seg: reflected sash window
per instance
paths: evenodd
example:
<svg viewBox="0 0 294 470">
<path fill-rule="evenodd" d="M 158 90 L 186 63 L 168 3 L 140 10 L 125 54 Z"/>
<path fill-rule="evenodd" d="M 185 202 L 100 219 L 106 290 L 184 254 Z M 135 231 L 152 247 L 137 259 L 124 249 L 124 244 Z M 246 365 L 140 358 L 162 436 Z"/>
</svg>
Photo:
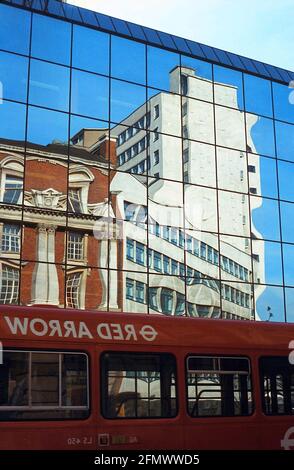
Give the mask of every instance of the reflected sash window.
<svg viewBox="0 0 294 470">
<path fill-rule="evenodd" d="M 136 300 L 137 302 L 144 303 L 145 299 L 145 287 L 144 283 L 137 281 L 136 282 Z"/>
<path fill-rule="evenodd" d="M 5 179 L 5 186 L 3 198 L 3 202 L 5 203 L 12 204 L 16 204 L 20 203 L 22 189 L 23 187 L 23 179 L 20 177 L 7 175 Z"/>
<path fill-rule="evenodd" d="M 132 260 L 134 259 L 134 241 L 130 239 L 127 239 L 127 259 Z"/>
<path fill-rule="evenodd" d="M 81 295 L 81 284 L 82 274 L 81 272 L 77 272 L 75 273 L 70 274 L 67 276 L 66 287 L 66 293 L 67 307 L 72 308 L 79 308 L 81 307 L 81 303 L 80 299 Z"/>
<path fill-rule="evenodd" d="M 176 307 L 175 314 L 180 316 L 185 314 L 185 297 L 183 294 L 177 293 L 177 302 Z"/>
<path fill-rule="evenodd" d="M 127 278 L 126 281 L 126 298 L 130 300 L 133 300 L 134 296 L 134 281 L 131 279 Z"/>
<path fill-rule="evenodd" d="M 0 274 L 1 276 L 0 299 L 0 304 L 15 304 L 18 302 L 19 284 L 19 270 L 10 266 L 2 265 L 2 269 Z"/>
<path fill-rule="evenodd" d="M 69 210 L 71 212 L 77 213 L 81 213 L 82 212 L 81 193 L 80 189 L 76 189 L 70 188 L 68 192 Z"/>
<path fill-rule="evenodd" d="M 157 296 L 157 288 L 149 288 L 149 307 L 154 310 L 158 311 Z"/>
<path fill-rule="evenodd" d="M 171 290 L 164 288 L 163 287 L 161 294 L 161 301 L 162 313 L 169 314 L 173 313 L 172 312 L 173 306 L 173 295 Z"/>
<path fill-rule="evenodd" d="M 19 253 L 20 251 L 20 227 L 19 225 L 9 224 L 4 224 L 3 228 L 2 237 L 2 241 L 1 246 L 2 252 L 9 253 L 7 252 L 14 253 Z"/>
<path fill-rule="evenodd" d="M 70 260 L 82 260 L 84 255 L 84 239 L 83 235 L 77 232 L 69 232 L 68 237 L 68 252 L 67 252 L 69 261 Z"/>
</svg>

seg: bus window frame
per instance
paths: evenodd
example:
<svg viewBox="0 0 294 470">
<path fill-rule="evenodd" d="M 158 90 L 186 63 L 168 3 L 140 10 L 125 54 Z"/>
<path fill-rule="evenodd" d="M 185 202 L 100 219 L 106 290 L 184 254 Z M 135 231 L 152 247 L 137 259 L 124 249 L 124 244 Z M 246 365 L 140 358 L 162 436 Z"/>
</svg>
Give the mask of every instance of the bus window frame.
<svg viewBox="0 0 294 470">
<path fill-rule="evenodd" d="M 263 369 L 262 371 L 261 361 L 265 359 L 284 359 L 287 361 L 289 369 L 292 365 L 293 367 L 293 376 L 294 374 L 294 367 L 291 363 L 290 365 L 289 358 L 289 353 L 288 353 L 284 355 L 272 355 L 274 354 L 268 355 L 264 355 L 264 354 L 258 357 L 258 367 L 259 383 L 260 391 L 261 409 L 262 415 L 267 418 L 271 418 L 288 417 L 293 417 L 294 420 L 294 408 L 292 413 L 290 414 L 285 412 L 283 413 L 266 413 L 265 398 L 264 377 L 265 377 L 262 373 Z M 290 392 L 291 394 L 291 389 Z M 292 402 L 291 405 L 292 407 Z"/>
<path fill-rule="evenodd" d="M 187 416 L 191 419 L 199 419 L 197 420 L 206 419 L 221 419 L 219 418 L 228 419 L 247 419 L 251 417 L 255 414 L 256 408 L 256 400 L 254 386 L 254 375 L 252 365 L 252 358 L 247 355 L 241 356 L 238 354 L 234 355 L 234 354 L 227 355 L 224 353 L 205 354 L 201 353 L 187 353 L 185 357 L 185 398 L 186 410 Z M 231 415 L 229 416 L 221 414 L 219 415 L 208 415 L 194 416 L 190 414 L 189 407 L 188 385 L 187 376 L 188 372 L 192 372 L 188 368 L 188 359 L 192 357 L 202 358 L 235 359 L 247 359 L 249 366 L 249 372 L 248 374 L 250 378 L 251 387 L 250 391 L 252 400 L 251 403 L 252 403 L 251 408 L 252 406 L 251 412 L 245 415 Z M 236 371 L 226 371 L 226 374 L 232 374 L 232 372 L 238 372 Z M 215 371 L 216 374 L 220 372 Z"/>
<path fill-rule="evenodd" d="M 179 376 L 178 357 L 173 353 L 166 351 L 145 351 L 123 350 L 116 350 L 113 349 L 109 350 L 103 350 L 100 355 L 99 359 L 100 377 L 100 411 L 102 418 L 111 421 L 126 422 L 130 420 L 134 420 L 136 422 L 142 420 L 174 420 L 178 418 L 180 410 L 179 405 L 180 401 L 179 392 Z M 107 381 L 105 361 L 103 363 L 103 359 L 106 354 L 127 355 L 134 355 L 161 356 L 168 355 L 172 357 L 174 361 L 175 369 L 174 374 L 175 372 L 175 415 L 171 417 L 163 416 L 155 416 L 151 417 L 147 416 L 135 417 L 137 416 L 131 416 L 119 417 L 115 416 L 111 417 L 106 415 L 105 411 L 107 408 L 106 401 L 108 396 L 107 387 Z"/>
<path fill-rule="evenodd" d="M 87 410 L 87 415 L 82 418 L 75 418 L 77 417 L 69 418 L 59 417 L 53 418 L 41 418 L 11 419 L 0 419 L 0 423 L 14 423 L 49 422 L 59 422 L 63 421 L 67 422 L 80 421 L 86 421 L 92 416 L 91 395 L 91 355 L 90 351 L 81 349 L 73 350 L 72 348 L 63 350 L 54 348 L 43 349 L 39 348 L 32 348 L 26 347 L 22 348 L 16 347 L 8 347 L 3 349 L 3 357 L 6 352 L 32 353 L 59 354 L 74 354 L 86 356 L 87 376 L 87 406 L 82 407 L 66 406 L 57 407 L 51 406 L 44 407 L 40 406 L 5 406 L 6 407 L 0 405 L 0 411 L 35 411 L 64 411 L 68 410 L 79 411 Z M 59 393 L 60 391 L 60 384 L 59 382 Z M 29 382 L 31 379 L 29 376 Z"/>
</svg>

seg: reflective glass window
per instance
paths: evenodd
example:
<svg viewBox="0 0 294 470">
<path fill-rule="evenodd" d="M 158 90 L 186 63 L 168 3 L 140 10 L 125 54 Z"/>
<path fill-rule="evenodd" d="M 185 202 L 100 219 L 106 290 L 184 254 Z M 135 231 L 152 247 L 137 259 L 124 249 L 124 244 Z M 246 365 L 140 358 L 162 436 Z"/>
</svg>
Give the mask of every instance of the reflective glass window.
<svg viewBox="0 0 294 470">
<path fill-rule="evenodd" d="M 30 80 L 29 103 L 64 111 L 68 111 L 69 105 L 69 80 L 70 74 L 68 69 L 64 67 L 32 59 L 30 69 Z"/>
<path fill-rule="evenodd" d="M 110 118 L 112 122 L 118 123 L 122 121 L 127 118 L 132 119 L 130 116 L 133 112 L 138 110 L 138 108 L 142 107 L 138 114 L 146 114 L 146 90 L 143 86 L 136 85 L 113 79 L 111 81 L 111 103 Z"/>
<path fill-rule="evenodd" d="M 294 286 L 294 245 L 286 244 L 282 244 L 283 255 L 284 277 L 285 285 L 292 286 Z"/>
<path fill-rule="evenodd" d="M 280 120 L 289 122 L 294 124 L 294 111 L 293 98 L 294 90 L 286 85 L 281 84 L 273 82 L 273 86 L 274 108 L 275 118 Z"/>
<path fill-rule="evenodd" d="M 28 125 L 27 136 L 28 142 L 45 146 L 55 145 L 57 152 L 67 153 L 68 127 L 68 115 L 60 112 L 52 111 L 35 107 L 29 107 L 28 114 Z"/>
<path fill-rule="evenodd" d="M 122 79 L 142 84 L 146 84 L 146 45 L 130 40 L 122 38 L 116 36 L 112 36 L 111 45 L 111 75 L 116 78 Z"/>
<path fill-rule="evenodd" d="M 249 192 L 256 195 L 274 198 L 278 198 L 278 187 L 276 167 L 276 160 L 271 158 L 264 157 L 248 153 L 248 170 Z"/>
<path fill-rule="evenodd" d="M 294 125 L 289 124 L 277 121 L 275 121 L 276 138 L 277 152 L 277 157 L 283 159 L 287 160 L 294 161 Z"/>
<path fill-rule="evenodd" d="M 20 101 L 26 101 L 27 92 L 28 70 L 28 59 L 20 56 L 3 52 L 0 52 L 0 79 L 2 91 L 2 98 L 6 99 L 10 99 Z"/>
<path fill-rule="evenodd" d="M 108 120 L 109 112 L 109 79 L 104 77 L 76 70 L 73 70 L 72 77 L 71 111 L 74 113 L 106 120 Z"/>
<path fill-rule="evenodd" d="M 93 30 L 82 26 L 74 25 L 73 28 L 73 42 L 72 63 L 73 67 L 91 71 L 108 75 L 109 73 L 109 47 L 110 37 L 108 34 Z"/>
<path fill-rule="evenodd" d="M 246 105 L 246 111 L 265 116 L 272 117 L 273 112 L 272 107 L 271 81 L 267 80 L 247 74 L 244 74 L 245 101 Z"/>
<path fill-rule="evenodd" d="M 245 150 L 246 146 L 245 137 L 245 131 L 244 114 L 237 110 L 217 106 L 215 107 L 216 129 L 216 144 L 222 146 L 241 150 Z"/>
<path fill-rule="evenodd" d="M 15 103 L 6 101 L 3 101 L 0 107 L 0 138 L 4 139 L 19 140 L 25 140 L 26 115 L 26 109 L 25 105 Z"/>
<path fill-rule="evenodd" d="M 270 156 L 275 156 L 275 145 L 273 124 L 273 120 L 251 114 L 246 114 L 247 137 L 247 141 L 248 145 L 250 151 L 260 154 Z"/>
<path fill-rule="evenodd" d="M 254 274 L 260 274 L 255 276 L 255 280 L 266 284 L 272 284 L 281 285 L 283 281 L 282 268 L 282 263 L 281 244 L 279 243 L 272 242 L 260 240 L 252 240 L 252 254 L 254 262 L 253 263 Z M 262 269 L 264 267 L 264 275 Z M 257 269 L 257 273 L 255 272 Z"/>
<path fill-rule="evenodd" d="M 243 86 L 242 75 L 240 72 L 227 68 L 214 65 L 214 89 L 215 103 L 223 105 L 240 109 L 244 109 L 243 90 Z"/>
<path fill-rule="evenodd" d="M 279 217 L 279 213 L 278 202 L 274 200 L 263 198 L 251 196 L 250 198 L 250 202 L 252 218 L 252 227 L 251 227 L 253 234 L 256 234 L 257 238 L 261 238 L 271 240 L 280 240 Z"/>
<path fill-rule="evenodd" d="M 0 48 L 6 50 L 17 52 L 23 54 L 28 54 L 29 52 L 30 29 L 31 13 L 26 11 L 1 4 L 0 9 L 1 24 L 0 25 Z"/>
<path fill-rule="evenodd" d="M 33 15 L 32 32 L 32 43 L 31 52 L 32 56 L 54 62 L 60 63 L 65 65 L 69 65 L 70 61 L 71 31 L 71 24 L 67 22 L 62 21 L 46 16 L 35 14 Z"/>
<path fill-rule="evenodd" d="M 282 202 L 280 203 L 281 211 L 281 217 L 282 235 L 282 239 L 285 243 L 286 242 L 294 243 L 294 204 L 292 203 Z"/>
<path fill-rule="evenodd" d="M 172 78 L 176 73 L 174 69 L 178 66 L 180 71 L 180 58 L 179 54 L 149 46 L 147 48 L 147 82 L 148 86 L 154 87 L 168 91 L 175 92 L 179 93 L 180 91 L 177 84 L 177 89 L 174 88 L 174 84 Z"/>
<path fill-rule="evenodd" d="M 294 164 L 282 161 L 278 161 L 279 188 L 280 194 L 281 199 L 289 201 L 294 202 L 294 189 L 293 185 L 294 177 Z"/>
</svg>

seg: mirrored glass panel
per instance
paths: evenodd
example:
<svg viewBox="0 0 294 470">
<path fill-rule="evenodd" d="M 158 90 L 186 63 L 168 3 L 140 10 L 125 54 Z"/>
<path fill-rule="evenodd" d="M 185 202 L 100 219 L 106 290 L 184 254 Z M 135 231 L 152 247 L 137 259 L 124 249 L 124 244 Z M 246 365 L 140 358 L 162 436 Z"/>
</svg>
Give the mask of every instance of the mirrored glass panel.
<svg viewBox="0 0 294 470">
<path fill-rule="evenodd" d="M 72 66 L 78 68 L 107 75 L 109 74 L 109 48 L 110 36 L 105 33 L 76 25 L 73 25 L 73 37 L 72 60 Z"/>
<path fill-rule="evenodd" d="M 285 293 L 286 313 L 286 321 L 289 322 L 294 322 L 294 289 L 292 288 L 286 288 L 284 289 Z"/>
<path fill-rule="evenodd" d="M 239 111 L 223 107 L 217 106 L 215 108 L 216 130 L 216 144 L 222 146 L 242 150 L 246 149 L 245 135 L 245 131 L 244 114 Z"/>
<path fill-rule="evenodd" d="M 246 320 L 250 320 L 254 319 L 252 309 L 253 311 L 253 291 L 252 284 L 240 283 L 233 282 L 227 281 L 221 282 L 221 318 L 231 320 L 231 319 Z"/>
<path fill-rule="evenodd" d="M 2 91 L 2 99 L 8 99 L 25 102 L 27 95 L 28 69 L 28 59 L 23 57 L 3 52 L 0 52 L 0 79 Z"/>
<path fill-rule="evenodd" d="M 119 123 L 127 118 L 129 123 L 134 120 L 136 121 L 146 113 L 146 91 L 145 87 L 113 79 L 111 81 L 111 98 L 110 119 L 112 122 Z"/>
<path fill-rule="evenodd" d="M 0 258 L 0 304 L 19 304 L 20 292 L 20 264 L 18 260 L 13 258 L 12 259 L 6 258 Z"/>
<path fill-rule="evenodd" d="M 39 263 L 52 263 L 64 263 L 66 254 L 64 250 L 65 246 L 65 234 L 66 218 L 64 214 L 49 212 L 44 213 L 36 207 L 35 209 L 25 208 L 22 238 L 22 259 L 29 261 L 35 261 Z M 45 266 L 42 264 L 41 269 L 44 276 L 46 273 Z M 40 275 L 39 283 L 41 279 L 41 273 Z M 48 278 L 46 276 L 44 280 Z"/>
<path fill-rule="evenodd" d="M 255 282 L 260 283 L 282 285 L 283 283 L 282 262 L 281 243 L 270 242 L 261 240 L 252 240 L 252 256 L 254 261 L 253 266 L 254 274 L 254 278 Z M 263 272 L 259 269 L 263 267 Z"/>
<path fill-rule="evenodd" d="M 89 73 L 76 70 L 72 70 L 72 77 L 71 100 L 71 112 L 78 114 L 108 121 L 109 115 L 109 79 L 104 77 Z"/>
<path fill-rule="evenodd" d="M 225 191 L 218 191 L 219 213 L 219 229 L 221 233 L 241 236 L 246 238 L 250 236 L 250 223 L 249 214 L 248 195 Z"/>
<path fill-rule="evenodd" d="M 292 286 L 294 286 L 294 245 L 287 244 L 283 244 L 282 246 L 283 256 L 284 278 L 285 285 Z"/>
<path fill-rule="evenodd" d="M 146 83 L 146 46 L 143 44 L 119 37 L 113 35 L 111 39 L 111 76 L 117 78 L 145 85 Z"/>
<path fill-rule="evenodd" d="M 6 208 L 0 206 L 1 215 L 0 224 L 0 237 L 1 241 L 0 250 L 0 256 L 3 261 L 10 260 L 15 263 L 19 263 L 22 246 L 22 233 L 21 212 L 17 215 L 14 211 L 14 216 L 9 220 L 7 213 Z"/>
<path fill-rule="evenodd" d="M 221 279 L 229 281 L 242 283 L 246 282 L 247 283 L 252 281 L 252 263 L 255 260 L 252 258 L 251 243 L 249 238 L 238 237 L 234 237 L 226 235 L 220 235 L 220 262 L 219 260 L 220 267 Z M 260 271 L 265 267 L 262 263 L 260 268 L 258 264 L 258 273 L 260 278 Z"/>
<path fill-rule="evenodd" d="M 33 104 L 64 111 L 68 111 L 69 107 L 69 81 L 70 73 L 68 68 L 32 59 L 30 65 L 30 78 L 29 101 L 32 105 Z"/>
<path fill-rule="evenodd" d="M 181 137 L 181 97 L 178 95 L 172 94 L 149 88 L 147 92 L 148 93 L 147 110 L 147 126 L 152 130 L 156 129 L 159 132 L 176 136 Z M 189 111 L 183 106 L 183 111 L 187 113 Z"/>
<path fill-rule="evenodd" d="M 247 169 L 247 162 L 246 153 L 239 151 L 223 148 L 217 148 L 217 169 L 218 187 L 221 189 L 246 193 L 248 192 Z"/>
<path fill-rule="evenodd" d="M 67 114 L 55 111 L 51 111 L 44 109 L 30 106 L 28 110 L 28 120 L 27 139 L 30 144 L 37 144 L 46 147 L 48 152 L 58 151 L 66 155 L 68 154 L 68 148 L 67 144 L 68 138 L 68 120 L 69 118 Z M 27 147 L 30 147 L 29 143 Z"/>
<path fill-rule="evenodd" d="M 274 198 L 278 198 L 278 185 L 277 181 L 276 160 L 269 158 L 256 155 L 248 153 L 248 168 L 249 190 L 249 194 Z"/>
<path fill-rule="evenodd" d="M 148 313 L 148 298 L 147 279 L 147 275 L 141 272 L 119 271 L 109 270 L 109 311 L 117 311 L 139 313 Z"/>
<path fill-rule="evenodd" d="M 46 263 L 39 260 L 34 261 L 30 261 L 22 263 L 21 276 L 21 283 L 20 300 L 22 305 L 37 305 L 61 307 L 65 307 L 64 297 L 65 281 L 64 271 L 65 273 L 64 265 L 60 265 L 52 263 Z"/>
<path fill-rule="evenodd" d="M 245 96 L 246 110 L 250 112 L 264 116 L 272 117 L 273 113 L 272 108 L 272 103 L 271 82 L 262 78 L 247 74 L 244 74 L 244 82 Z"/>
<path fill-rule="evenodd" d="M 210 232 L 217 232 L 217 218 L 216 195 L 216 190 L 205 187 L 197 186 L 189 184 L 185 184 L 184 187 L 185 220 L 186 221 L 185 225 L 186 229 L 198 230 Z"/>
<path fill-rule="evenodd" d="M 290 124 L 282 123 L 284 122 L 275 121 L 276 140 L 277 150 L 277 157 L 283 159 L 287 160 L 294 161 L 294 126 Z"/>
<path fill-rule="evenodd" d="M 158 178 L 162 178 L 180 181 L 182 181 L 183 177 L 182 150 L 182 140 L 178 138 L 156 132 L 150 132 L 148 135 L 148 142 L 149 144 L 147 149 L 149 169 L 149 175 Z M 187 181 L 187 174 L 186 179 Z"/>
<path fill-rule="evenodd" d="M 148 180 L 148 215 L 154 220 L 161 225 L 171 225 L 177 228 L 183 227 L 184 223 L 183 192 L 183 186 L 181 183 L 150 177 Z"/>
<path fill-rule="evenodd" d="M 250 114 L 246 114 L 247 139 L 248 143 L 248 150 L 251 152 L 273 157 L 275 156 L 275 145 L 273 124 L 273 120 Z"/>
<path fill-rule="evenodd" d="M 271 240 L 280 240 L 279 210 L 278 203 L 277 201 L 269 199 L 251 196 L 250 195 L 250 200 L 251 216 L 252 220 L 251 225 L 252 225 L 251 229 L 256 238 L 259 238 Z"/>
<path fill-rule="evenodd" d="M 218 104 L 235 108 L 242 110 L 244 109 L 243 88 L 242 73 L 231 69 L 215 65 L 214 66 L 214 95 L 215 103 Z"/>
<path fill-rule="evenodd" d="M 31 13 L 26 11 L 1 4 L 0 9 L 1 22 L 0 29 L 0 48 L 6 50 L 17 52 L 23 54 L 28 54 L 29 52 L 30 33 Z"/>
<path fill-rule="evenodd" d="M 46 16 L 35 14 L 33 15 L 32 30 L 32 38 L 31 55 L 34 57 L 44 59 L 66 65 L 69 65 L 70 61 L 71 33 L 71 24 L 67 22 L 62 21 Z"/>
<path fill-rule="evenodd" d="M 280 203 L 281 215 L 281 220 L 282 240 L 285 242 L 294 243 L 294 204 L 292 203 L 282 202 Z"/>
<path fill-rule="evenodd" d="M 274 112 L 275 118 L 284 121 L 294 124 L 294 108 L 291 97 L 292 97 L 293 89 L 289 88 L 288 86 L 273 82 L 273 88 L 274 108 Z"/>
<path fill-rule="evenodd" d="M 0 139 L 18 140 L 23 141 L 25 140 L 26 116 L 26 106 L 21 104 L 11 102 L 3 100 L 0 106 Z"/>
<path fill-rule="evenodd" d="M 211 187 L 216 187 L 215 151 L 214 146 L 206 144 L 185 139 L 183 142 L 183 150 L 182 161 L 184 182 Z"/>
<path fill-rule="evenodd" d="M 181 92 L 179 81 L 174 79 L 175 75 L 179 75 L 180 65 L 180 58 L 179 54 L 178 54 L 161 49 L 149 46 L 147 46 L 147 85 L 159 89 L 177 93 Z"/>
<path fill-rule="evenodd" d="M 255 305 L 255 318 L 258 320 L 274 322 L 285 322 L 285 311 L 283 289 L 282 287 L 269 286 L 265 285 L 254 285 Z"/>
<path fill-rule="evenodd" d="M 149 314 L 161 314 L 171 316 L 184 316 L 186 311 L 185 306 L 185 276 L 172 276 L 157 274 L 149 274 Z"/>
<path fill-rule="evenodd" d="M 181 67 L 180 72 L 178 68 L 172 72 L 173 81 L 179 83 L 175 87 L 174 91 L 181 93 L 185 96 L 211 102 L 213 101 L 212 69 L 211 64 L 199 60 L 184 56 L 181 56 Z"/>
<path fill-rule="evenodd" d="M 183 98 L 183 105 L 185 112 L 182 118 L 182 135 L 184 139 L 191 139 L 199 141 L 213 144 L 215 139 L 214 132 L 214 126 L 213 105 L 205 102 L 187 98 Z M 217 133 L 219 131 L 221 136 L 220 141 L 222 137 L 222 131 L 219 126 L 217 129 Z M 226 133 L 226 130 L 223 131 Z"/>
<path fill-rule="evenodd" d="M 215 281 L 219 279 L 220 275 L 220 266 L 219 262 L 220 260 L 218 234 L 203 232 L 188 229 L 186 230 L 185 249 L 186 276 L 189 278 L 207 279 L 207 284 L 211 287 L 219 288 L 220 287 L 212 282 Z"/>
<path fill-rule="evenodd" d="M 86 268 L 80 265 L 72 266 L 68 265 L 66 270 L 65 287 L 65 303 L 67 308 L 105 311 L 107 309 L 108 293 L 108 281 L 107 270 L 91 268 Z"/>
<path fill-rule="evenodd" d="M 279 184 L 279 188 L 280 198 L 284 200 L 294 202 L 294 190 L 293 186 L 294 170 L 294 164 L 282 161 L 278 161 L 278 170 Z"/>
</svg>

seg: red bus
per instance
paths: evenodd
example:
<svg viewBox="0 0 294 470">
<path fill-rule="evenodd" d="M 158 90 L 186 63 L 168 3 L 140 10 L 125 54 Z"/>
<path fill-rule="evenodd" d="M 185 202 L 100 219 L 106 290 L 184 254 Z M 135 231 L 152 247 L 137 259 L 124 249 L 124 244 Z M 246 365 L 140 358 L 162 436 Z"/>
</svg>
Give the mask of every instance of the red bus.
<svg viewBox="0 0 294 470">
<path fill-rule="evenodd" d="M 194 319 L 114 313 L 100 313 L 46 308 L 2 306 L 0 310 L 0 338 L 3 348 L 0 367 L 0 449 L 86 449 L 90 450 L 173 449 L 294 449 L 294 364 L 293 355 L 294 325 L 263 322 Z"/>
</svg>

